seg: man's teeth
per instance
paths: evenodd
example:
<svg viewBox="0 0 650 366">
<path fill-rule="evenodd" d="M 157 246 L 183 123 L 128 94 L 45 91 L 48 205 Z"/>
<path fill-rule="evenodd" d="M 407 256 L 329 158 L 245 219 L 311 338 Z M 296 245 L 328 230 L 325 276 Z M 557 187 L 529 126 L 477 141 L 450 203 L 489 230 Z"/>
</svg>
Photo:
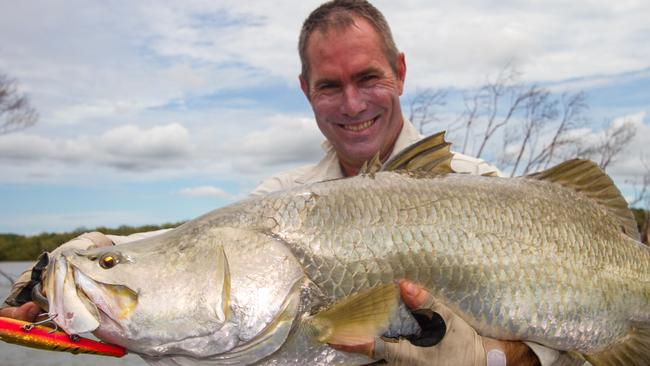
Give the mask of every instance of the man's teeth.
<svg viewBox="0 0 650 366">
<path fill-rule="evenodd" d="M 355 131 L 360 131 L 365 129 L 369 127 L 374 123 L 374 118 L 373 120 L 369 120 L 365 122 L 351 125 L 343 125 L 344 128 L 348 130 Z"/>
</svg>

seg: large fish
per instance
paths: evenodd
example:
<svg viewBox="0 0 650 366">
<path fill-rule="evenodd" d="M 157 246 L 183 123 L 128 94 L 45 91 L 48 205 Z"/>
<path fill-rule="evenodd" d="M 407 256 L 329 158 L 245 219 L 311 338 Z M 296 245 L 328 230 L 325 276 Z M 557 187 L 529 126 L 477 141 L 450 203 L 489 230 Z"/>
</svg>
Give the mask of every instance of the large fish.
<svg viewBox="0 0 650 366">
<path fill-rule="evenodd" d="M 67 333 L 92 332 L 102 340 L 124 346 L 150 362 L 165 365 L 259 364 L 296 365 L 365 364 L 368 358 L 331 349 L 326 343 L 353 344 L 370 340 L 377 334 L 406 335 L 419 332 L 417 325 L 399 305 L 393 281 L 403 277 L 422 284 L 483 335 L 504 340 L 528 340 L 584 357 L 596 365 L 650 365 L 650 251 L 638 241 L 638 233 L 630 210 L 611 180 L 593 162 L 574 160 L 528 177 L 506 178 L 454 174 L 449 166 L 451 155 L 441 133 L 408 148 L 379 171 L 372 167 L 357 177 L 322 182 L 243 201 L 214 211 L 159 236 L 109 248 L 68 252 L 51 259 L 45 284 L 50 314 Z"/>
</svg>

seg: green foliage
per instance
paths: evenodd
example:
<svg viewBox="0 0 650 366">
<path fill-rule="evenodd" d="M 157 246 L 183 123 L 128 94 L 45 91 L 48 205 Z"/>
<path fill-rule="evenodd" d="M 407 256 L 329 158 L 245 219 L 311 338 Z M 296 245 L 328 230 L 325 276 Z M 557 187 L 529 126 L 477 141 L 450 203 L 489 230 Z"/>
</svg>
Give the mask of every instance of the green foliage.
<svg viewBox="0 0 650 366">
<path fill-rule="evenodd" d="M 183 222 L 178 223 L 169 223 L 158 226 L 154 225 L 148 225 L 136 227 L 123 225 L 117 228 L 98 227 L 90 230 L 83 228 L 79 228 L 71 232 L 61 233 L 43 233 L 33 236 L 25 236 L 13 234 L 0 234 L 0 261 L 20 261 L 35 260 L 42 251 L 50 251 L 62 244 L 86 232 L 97 231 L 105 234 L 120 235 L 124 236 L 136 233 L 176 227 Z"/>
</svg>

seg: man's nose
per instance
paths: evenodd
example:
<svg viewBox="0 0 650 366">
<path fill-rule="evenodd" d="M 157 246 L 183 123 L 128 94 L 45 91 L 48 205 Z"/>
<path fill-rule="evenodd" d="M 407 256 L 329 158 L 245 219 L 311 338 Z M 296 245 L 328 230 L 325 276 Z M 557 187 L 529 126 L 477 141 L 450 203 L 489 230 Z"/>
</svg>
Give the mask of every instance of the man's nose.
<svg viewBox="0 0 650 366">
<path fill-rule="evenodd" d="M 343 94 L 343 98 L 342 102 L 341 107 L 342 114 L 353 117 L 366 110 L 367 106 L 366 102 L 361 94 L 358 89 L 354 86 L 348 86 L 344 88 Z"/>
</svg>

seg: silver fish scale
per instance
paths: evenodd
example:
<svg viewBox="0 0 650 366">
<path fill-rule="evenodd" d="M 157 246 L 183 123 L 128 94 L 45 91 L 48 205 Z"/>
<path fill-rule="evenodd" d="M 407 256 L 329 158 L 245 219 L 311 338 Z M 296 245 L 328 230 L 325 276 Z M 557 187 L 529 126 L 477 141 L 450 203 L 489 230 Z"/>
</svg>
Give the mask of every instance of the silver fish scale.
<svg viewBox="0 0 650 366">
<path fill-rule="evenodd" d="M 597 350 L 624 336 L 632 321 L 648 321 L 649 250 L 623 234 L 617 222 L 605 209 L 579 194 L 555 184 L 527 179 L 506 179 L 461 175 L 416 178 L 396 173 L 378 173 L 373 177 L 363 176 L 311 185 L 240 203 L 246 215 L 224 215 L 211 221 L 224 225 L 259 227 L 284 241 L 302 265 L 306 274 L 332 300 L 399 278 L 408 278 L 424 284 L 462 316 L 482 334 L 502 339 L 521 339 L 535 341 L 555 348 L 588 351 Z"/>
</svg>

